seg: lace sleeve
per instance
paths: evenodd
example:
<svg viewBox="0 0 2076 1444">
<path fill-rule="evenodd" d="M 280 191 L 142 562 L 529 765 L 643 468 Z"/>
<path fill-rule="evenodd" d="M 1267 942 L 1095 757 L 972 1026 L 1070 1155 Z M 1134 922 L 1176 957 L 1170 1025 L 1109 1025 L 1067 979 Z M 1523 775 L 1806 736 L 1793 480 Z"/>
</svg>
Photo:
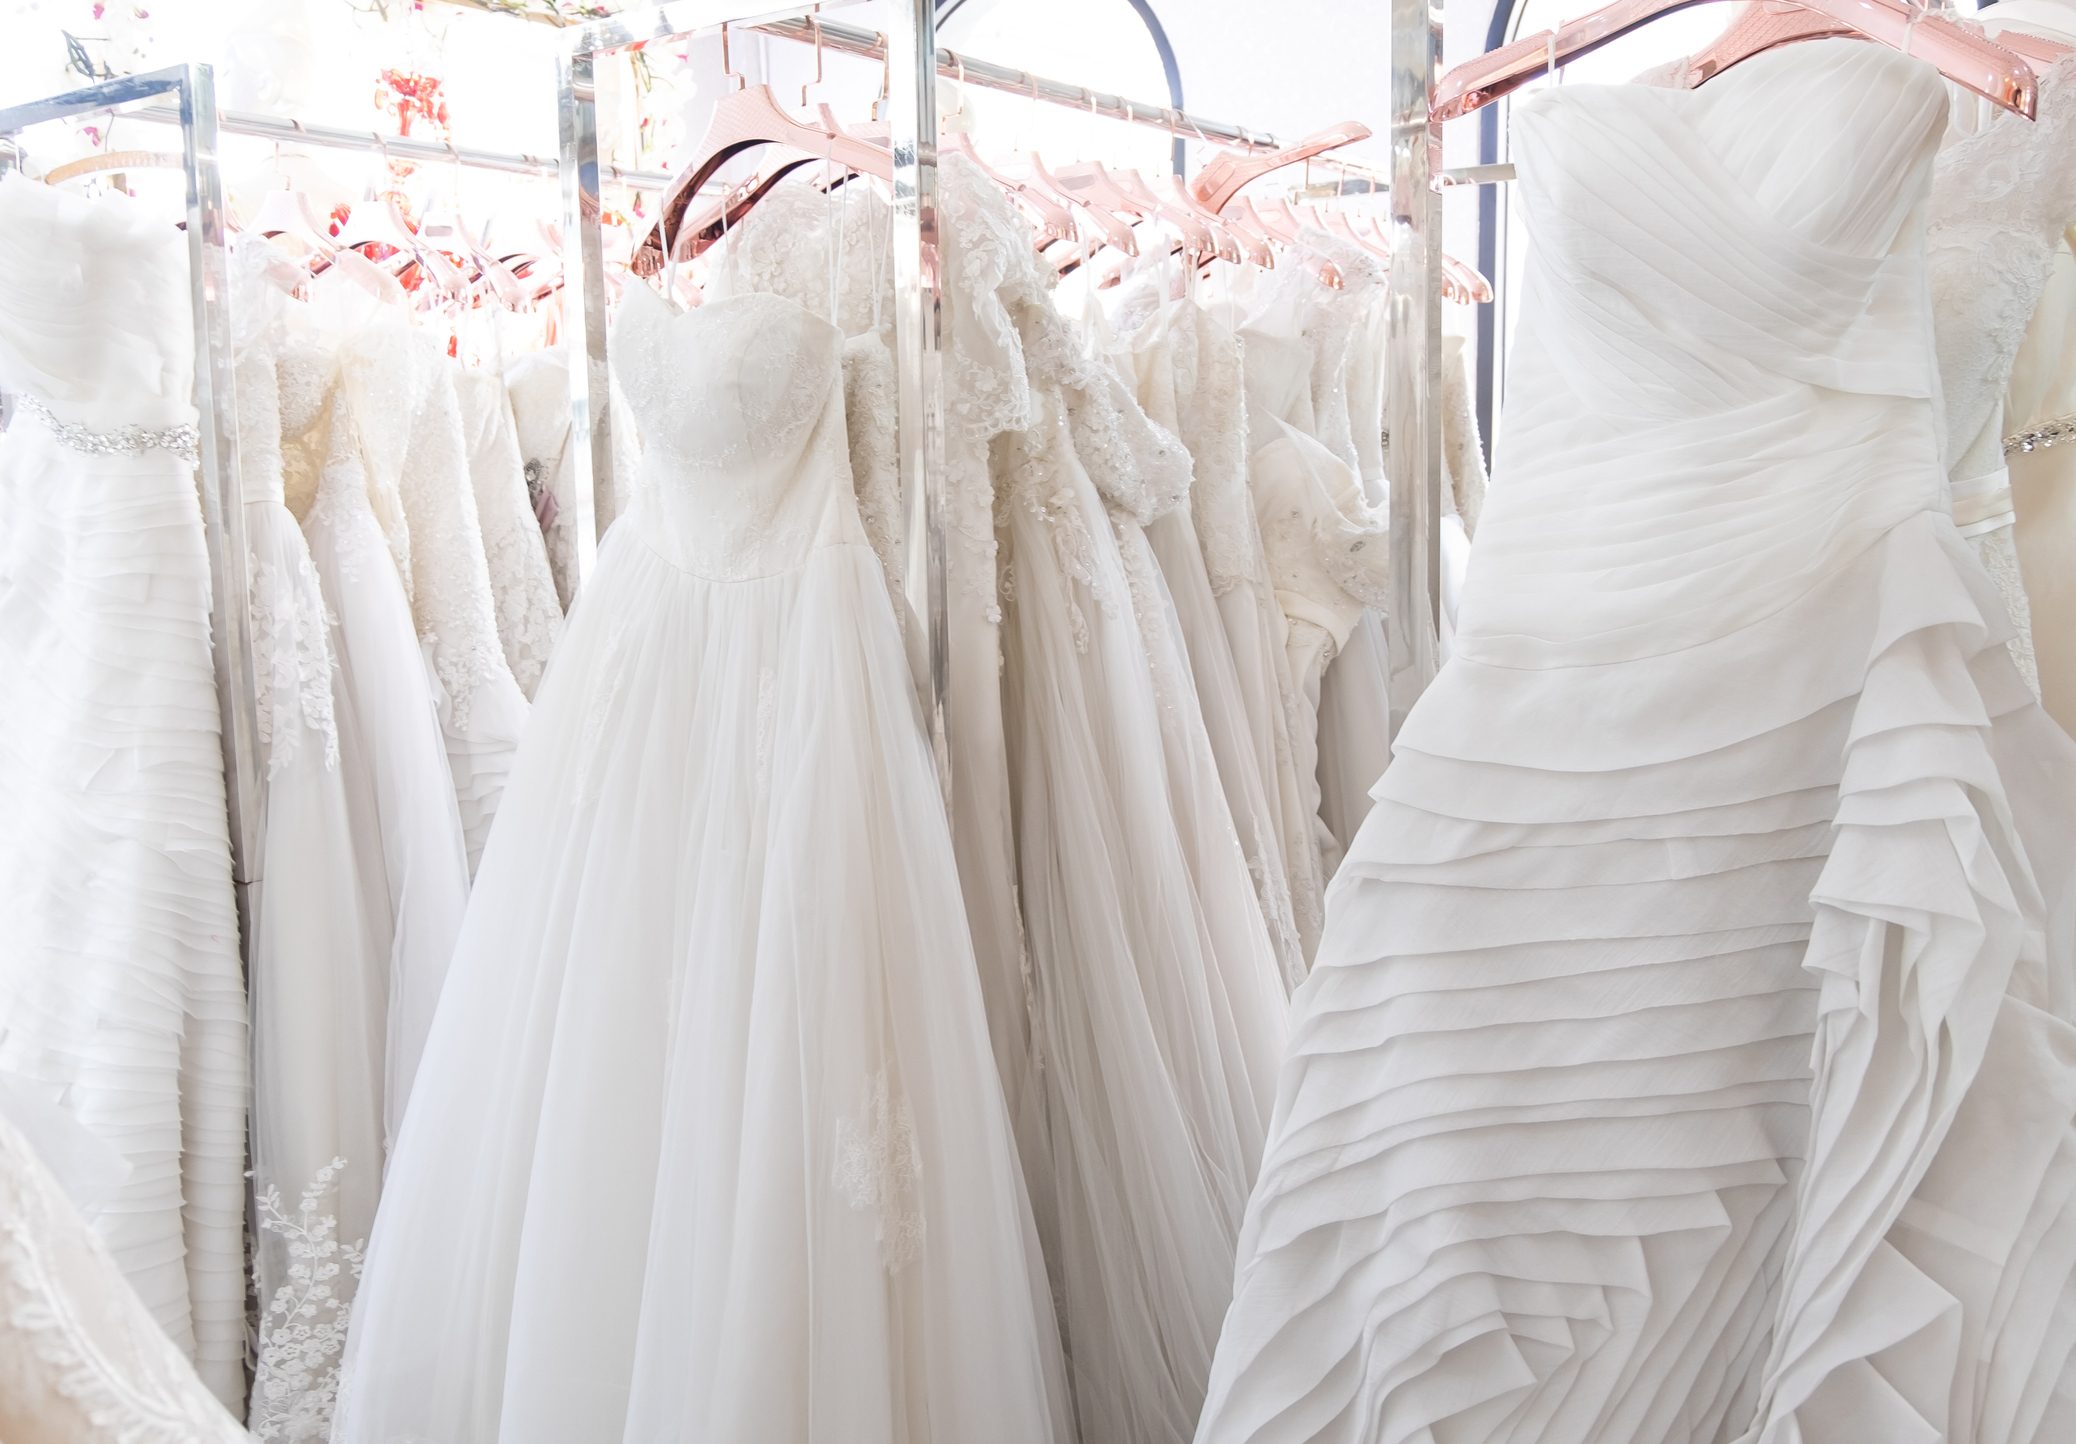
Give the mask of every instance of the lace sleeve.
<svg viewBox="0 0 2076 1444">
<path fill-rule="evenodd" d="M 1467 536 L 1474 536 L 1488 482 L 1481 437 L 1471 395 L 1466 356 L 1461 341 L 1452 337 L 1444 346 L 1441 407 L 1443 453 L 1453 504 Z"/>
<path fill-rule="evenodd" d="M 2035 121 L 2000 113 L 1978 132 L 1953 140 L 1937 156 L 1927 232 L 1927 261 L 1933 295 L 1942 390 L 1948 422 L 1948 465 L 1953 465 L 1990 422 L 2048 278 L 2060 233 L 2076 213 L 2076 54 L 2061 60 L 2042 78 Z"/>
</svg>

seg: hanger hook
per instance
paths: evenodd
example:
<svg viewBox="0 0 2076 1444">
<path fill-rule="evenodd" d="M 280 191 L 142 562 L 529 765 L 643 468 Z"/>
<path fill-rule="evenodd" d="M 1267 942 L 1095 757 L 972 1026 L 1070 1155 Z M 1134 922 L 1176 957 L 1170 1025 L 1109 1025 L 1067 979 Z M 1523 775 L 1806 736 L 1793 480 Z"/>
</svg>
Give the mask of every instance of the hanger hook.
<svg viewBox="0 0 2076 1444">
<path fill-rule="evenodd" d="M 890 106 L 891 88 L 891 60 L 888 35 L 884 32 L 877 32 L 875 40 L 876 48 L 882 61 L 882 82 L 879 94 L 870 112 L 873 120 L 883 119 L 883 112 Z"/>
<path fill-rule="evenodd" d="M 745 76 L 735 71 L 732 64 L 730 25 L 724 21 L 720 27 L 720 40 L 722 56 L 723 78 L 734 81 L 733 89 L 742 90 L 747 88 L 747 80 Z"/>
<path fill-rule="evenodd" d="M 811 14 L 807 20 L 814 44 L 815 70 L 812 81 L 803 83 L 801 90 L 800 107 L 804 110 L 808 105 L 809 88 L 821 86 L 824 79 L 824 58 L 823 37 L 817 14 Z"/>
</svg>

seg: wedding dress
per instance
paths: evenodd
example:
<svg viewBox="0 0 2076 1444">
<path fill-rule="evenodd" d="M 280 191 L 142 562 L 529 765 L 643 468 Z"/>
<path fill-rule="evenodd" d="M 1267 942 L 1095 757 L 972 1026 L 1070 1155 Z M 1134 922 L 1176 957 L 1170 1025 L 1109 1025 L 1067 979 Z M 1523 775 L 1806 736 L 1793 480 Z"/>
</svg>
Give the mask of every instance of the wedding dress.
<svg viewBox="0 0 2076 1444">
<path fill-rule="evenodd" d="M 571 450 L 571 383 L 566 349 L 560 345 L 519 355 L 507 364 L 504 374 L 530 497 L 539 516 L 558 596 L 565 613 L 572 604 L 578 585 L 577 510 L 574 497 L 576 460 Z M 630 486 L 639 469 L 640 447 L 637 429 L 616 383 L 608 388 L 612 415 L 611 436 L 616 472 Z M 594 499 L 594 525 L 600 532 L 619 514 L 620 500 L 614 486 L 602 485 Z"/>
<path fill-rule="evenodd" d="M 743 295 L 679 315 L 643 287 L 628 288 L 618 349 L 646 445 L 641 497 L 606 538 L 548 677 L 483 868 L 389 1179 L 356 1312 L 335 1439 L 347 1444 L 713 1439 L 775 1441 L 1064 1441 L 1072 1429 L 1049 1297 L 989 1045 L 943 809 L 878 559 L 867 544 L 847 476 L 839 332 L 781 297 Z"/>
<path fill-rule="evenodd" d="M 389 278 L 346 257 L 313 281 L 310 306 L 290 308 L 277 360 L 287 494 L 309 497 L 303 527 L 331 623 L 334 721 L 369 929 L 387 959 L 384 1007 L 383 1142 L 395 1137 L 460 928 L 469 890 L 468 859 L 452 774 L 439 724 L 434 684 L 420 647 L 403 578 L 380 518 L 401 515 L 401 503 L 367 465 L 397 417 L 407 415 L 407 334 L 390 321 L 402 295 Z M 346 1155 L 326 1182 L 363 1200 L 372 1199 L 383 1157 Z M 350 1211 L 320 1210 L 313 1220 L 349 1221 L 337 1244 L 358 1248 L 367 1236 Z M 350 1276 L 332 1287 L 331 1302 L 342 1307 L 350 1295 Z"/>
<path fill-rule="evenodd" d="M 47 1108 L 44 1139 L 78 1128 L 61 1110 L 12 1094 L 10 1081 L 0 1078 L 0 1436 L 13 1444 L 226 1444 L 247 1438 L 128 1285 L 111 1256 L 65 1190 L 72 1183 L 38 1155 L 28 1126 Z"/>
<path fill-rule="evenodd" d="M 1194 458 L 1188 493 L 1142 526 L 1163 593 L 1143 598 L 1175 640 L 1164 647 L 1151 638 L 1158 678 L 1164 661 L 1171 678 L 1166 690 L 1184 696 L 1184 705 L 1164 705 L 1163 714 L 1187 722 L 1192 715 L 1202 722 L 1202 743 L 1209 748 L 1280 971 L 1287 987 L 1295 986 L 1306 970 L 1307 956 L 1285 866 L 1279 819 L 1272 803 L 1273 761 L 1264 766 L 1264 746 L 1273 747 L 1273 738 L 1258 743 L 1196 520 Z M 1151 420 L 1180 438 L 1185 416 L 1197 420 L 1193 407 L 1200 362 L 1199 308 L 1187 296 L 1165 296 L 1162 286 L 1146 278 L 1119 303 L 1120 339 L 1112 345 Z M 1122 543 L 1128 521 L 1117 519 Z M 1135 590 L 1135 606 L 1150 588 Z"/>
<path fill-rule="evenodd" d="M 129 1172 L 93 1222 L 98 1235 L 156 1320 L 226 1404 L 242 1403 L 245 1276 L 243 1250 L 247 1030 L 210 633 L 210 574 L 194 471 L 193 346 L 184 246 L 176 229 L 120 196 L 87 198 L 12 175 L 0 181 L 0 385 L 15 402 L 0 459 L 0 615 L 0 870 L 9 898 L 0 948 L 0 1069 L 20 1075 L 123 1157 Z"/>
<path fill-rule="evenodd" d="M 1932 187 L 1927 242 L 1947 431 L 1946 449 L 1956 523 L 1973 542 L 2004 596 L 2016 631 L 2010 644 L 2019 670 L 2036 693 L 2040 690 L 2029 601 L 2015 547 L 2012 482 L 2002 442 L 2009 433 L 2004 398 L 2028 323 L 2039 308 L 2065 228 L 2076 221 L 2076 59 L 2064 60 L 2041 76 L 2034 121 L 1999 110 L 1976 130 L 1954 136 L 1941 151 Z M 1965 115 L 1975 109 L 1971 99 L 1957 103 Z"/>
<path fill-rule="evenodd" d="M 528 493 L 521 451 L 504 380 L 498 372 L 452 367 L 466 438 L 468 463 L 496 615 L 497 634 L 508 667 L 522 694 L 532 699 L 560 632 L 563 613 L 540 524 Z"/>
<path fill-rule="evenodd" d="M 1762 53 L 1697 91 L 1566 84 L 1516 105 L 1513 140 L 1534 239 L 1509 401 L 1507 469 L 1484 510 L 1453 656 L 1411 714 L 1329 903 L 1329 928 L 1297 1014 L 1200 1440 L 1637 1441 L 2043 1441 L 2071 1436 L 2071 1267 L 2076 1265 L 2076 945 L 2069 810 L 2076 749 L 2033 702 L 2006 653 L 2002 603 L 1947 511 L 1922 225 L 1946 96 L 1932 67 L 1875 44 L 1823 39 Z"/>
<path fill-rule="evenodd" d="M 351 399 L 367 483 L 411 604 L 420 642 L 430 668 L 472 875 L 480 860 L 526 719 L 528 704 L 504 655 L 456 385 L 457 372 L 438 336 L 412 328 L 402 303 L 380 284 L 386 277 L 367 282 L 387 298 L 366 319 L 362 340 L 340 353 L 341 383 Z"/>
<path fill-rule="evenodd" d="M 308 544 L 284 502 L 283 430 L 276 351 L 284 336 L 286 298 L 270 277 L 272 243 L 247 235 L 234 248 L 231 292 L 241 479 L 249 560 L 249 605 L 264 825 L 260 870 L 248 891 L 249 973 L 253 1034 L 252 1169 L 257 1227 L 251 1241 L 259 1323 L 249 1423 L 260 1440 L 323 1440 L 328 1433 L 337 1359 L 351 1294 L 351 1278 L 320 1277 L 331 1243 L 344 1239 L 348 1264 L 373 1219 L 384 1135 L 385 1038 L 389 963 L 384 914 L 364 885 L 336 717 L 330 620 Z"/>
</svg>

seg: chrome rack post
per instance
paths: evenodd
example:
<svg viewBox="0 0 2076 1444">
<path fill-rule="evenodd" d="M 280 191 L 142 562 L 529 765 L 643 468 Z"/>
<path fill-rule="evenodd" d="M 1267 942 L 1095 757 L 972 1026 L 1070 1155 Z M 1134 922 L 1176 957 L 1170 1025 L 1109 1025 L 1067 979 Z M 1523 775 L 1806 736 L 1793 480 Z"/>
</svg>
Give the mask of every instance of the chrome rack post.
<svg viewBox="0 0 2076 1444">
<path fill-rule="evenodd" d="M 1392 0 L 1391 102 L 1390 273 L 1386 345 L 1390 477 L 1389 508 L 1393 610 L 1399 619 L 1398 634 L 1412 639 L 1421 623 L 1422 601 L 1431 624 L 1438 626 L 1441 613 L 1439 546 L 1441 463 L 1437 372 L 1440 360 L 1440 204 L 1435 182 L 1430 106 L 1441 56 L 1441 11 L 1437 0 Z"/>
<path fill-rule="evenodd" d="M 248 605 L 248 559 L 239 465 L 228 290 L 229 271 L 213 76 L 210 67 L 193 63 L 120 78 L 47 99 L 0 110 L 0 135 L 12 135 L 30 126 L 168 97 L 178 107 L 186 185 L 186 227 L 193 312 L 194 376 L 201 468 L 199 491 L 212 584 L 211 615 L 212 648 L 219 705 L 230 840 L 244 942 L 247 887 L 259 879 L 264 823 L 257 746 L 257 709 Z"/>
</svg>

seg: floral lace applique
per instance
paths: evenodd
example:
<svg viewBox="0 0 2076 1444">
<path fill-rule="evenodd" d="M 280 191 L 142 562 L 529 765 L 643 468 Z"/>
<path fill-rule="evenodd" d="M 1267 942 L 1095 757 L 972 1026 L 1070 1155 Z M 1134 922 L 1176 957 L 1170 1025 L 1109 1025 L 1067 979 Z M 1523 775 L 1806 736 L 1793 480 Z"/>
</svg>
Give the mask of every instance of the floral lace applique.
<svg viewBox="0 0 2076 1444">
<path fill-rule="evenodd" d="M 333 659 L 330 646 L 331 618 L 326 609 L 314 566 L 299 540 L 295 572 L 289 575 L 266 561 L 255 561 L 250 580 L 248 606 L 252 636 L 258 739 L 268 758 L 268 776 L 273 776 L 295 756 L 305 730 L 323 739 L 325 768 L 337 767 L 339 752 L 333 705 Z M 299 725 L 277 727 L 285 701 Z"/>
<path fill-rule="evenodd" d="M 920 1257 L 928 1232 L 920 1190 L 923 1167 L 912 1108 L 884 1068 L 870 1077 L 863 1117 L 837 1119 L 831 1182 L 852 1209 L 877 1214 L 879 1251 L 889 1273 L 898 1272 Z"/>
<path fill-rule="evenodd" d="M 336 1158 L 323 1167 L 303 1191 L 294 1215 L 287 1212 L 278 1189 L 270 1185 L 255 1200 L 259 1228 L 286 1243 L 286 1278 L 266 1302 L 260 1325 L 250 1424 L 253 1435 L 261 1441 L 320 1441 L 329 1438 L 354 1290 L 365 1266 L 365 1241 L 339 1241 L 335 1216 L 320 1212 L 346 1162 Z"/>
</svg>

